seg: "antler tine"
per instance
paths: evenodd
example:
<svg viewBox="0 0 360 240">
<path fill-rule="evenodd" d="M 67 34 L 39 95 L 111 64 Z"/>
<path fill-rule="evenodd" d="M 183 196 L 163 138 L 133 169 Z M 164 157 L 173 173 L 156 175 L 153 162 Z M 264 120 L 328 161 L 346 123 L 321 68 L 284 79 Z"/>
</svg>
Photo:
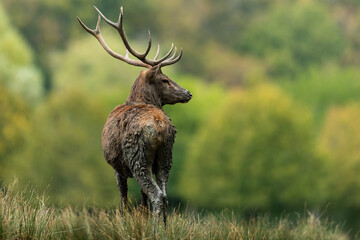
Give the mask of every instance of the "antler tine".
<svg viewBox="0 0 360 240">
<path fill-rule="evenodd" d="M 171 47 L 167 54 L 165 54 L 162 58 L 158 60 L 153 62 L 153 66 L 154 66 L 164 61 L 169 57 L 173 50 L 174 46 L 173 42 L 171 46 Z"/>
<path fill-rule="evenodd" d="M 151 35 L 150 31 L 148 32 L 149 34 L 148 46 L 145 52 L 143 53 L 139 53 L 131 47 L 128 41 L 127 37 L 123 28 L 122 22 L 123 18 L 123 7 L 120 8 L 120 13 L 119 18 L 117 23 L 115 23 L 111 21 L 104 16 L 99 9 L 94 6 L 95 9 L 106 22 L 117 30 L 121 37 L 126 48 L 127 49 L 128 49 L 131 54 L 142 61 L 148 64 L 150 64 L 149 63 L 145 61 L 147 55 L 150 51 L 151 47 Z"/>
<path fill-rule="evenodd" d="M 176 46 L 173 54 L 169 59 L 166 60 L 169 61 L 170 61 L 174 59 L 176 55 L 177 51 L 177 50 Z"/>
<path fill-rule="evenodd" d="M 181 47 L 180 54 L 174 59 L 168 59 L 160 64 L 162 68 L 163 67 L 169 65 L 171 65 L 177 62 L 181 59 L 183 52 L 182 48 Z"/>
<path fill-rule="evenodd" d="M 158 44 L 158 46 L 156 54 L 154 58 L 153 59 L 154 62 L 157 58 L 159 54 L 160 50 L 160 44 Z"/>
<path fill-rule="evenodd" d="M 120 17 L 119 20 L 117 23 L 115 23 L 106 18 L 99 9 L 95 6 L 93 6 L 98 13 L 99 16 L 105 20 L 106 23 L 107 21 L 107 23 L 115 28 L 117 28 L 120 20 Z"/>
<path fill-rule="evenodd" d="M 151 34 L 150 30 L 148 30 L 149 38 L 148 42 L 148 46 L 145 52 L 143 53 L 144 57 L 142 58 L 146 59 L 146 57 L 150 51 L 152 42 L 151 41 Z"/>
<path fill-rule="evenodd" d="M 138 60 L 134 60 L 129 58 L 128 55 L 126 56 L 125 57 L 111 50 L 104 40 L 101 34 L 100 29 L 101 16 L 99 15 L 98 14 L 98 19 L 95 30 L 93 30 L 89 28 L 81 21 L 79 17 L 77 17 L 77 19 L 82 27 L 89 33 L 95 37 L 99 42 L 102 47 L 112 56 L 127 63 L 131 65 L 144 67 L 148 68 L 151 67 L 150 65 Z"/>
<path fill-rule="evenodd" d="M 93 30 L 88 27 L 83 23 L 79 17 L 77 17 L 77 19 L 82 27 L 89 33 L 95 37 L 97 37 L 97 36 L 100 32 L 99 28 L 101 19 L 99 15 L 98 18 L 98 19 L 95 30 Z"/>
</svg>

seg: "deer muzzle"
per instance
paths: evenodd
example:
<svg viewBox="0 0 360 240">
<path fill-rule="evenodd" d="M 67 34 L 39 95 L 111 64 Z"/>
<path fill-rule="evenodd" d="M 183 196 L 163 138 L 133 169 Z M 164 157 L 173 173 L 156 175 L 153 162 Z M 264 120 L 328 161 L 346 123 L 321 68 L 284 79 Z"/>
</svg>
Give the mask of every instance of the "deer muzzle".
<svg viewBox="0 0 360 240">
<path fill-rule="evenodd" d="M 189 102 L 192 98 L 192 94 L 186 89 L 184 89 L 185 94 L 183 95 L 185 95 L 185 99 L 182 101 L 181 102 L 181 103 L 185 103 Z"/>
</svg>

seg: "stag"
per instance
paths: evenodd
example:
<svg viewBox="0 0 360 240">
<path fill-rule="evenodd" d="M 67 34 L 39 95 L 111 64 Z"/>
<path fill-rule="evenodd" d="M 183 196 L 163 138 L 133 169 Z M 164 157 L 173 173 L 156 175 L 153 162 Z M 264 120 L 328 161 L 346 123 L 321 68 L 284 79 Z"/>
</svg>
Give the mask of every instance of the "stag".
<svg viewBox="0 0 360 240">
<path fill-rule="evenodd" d="M 104 49 L 112 56 L 128 64 L 146 68 L 140 74 L 134 83 L 125 104 L 119 105 L 109 114 L 102 133 L 102 144 L 104 156 L 109 164 L 114 168 L 117 185 L 119 189 L 121 199 L 120 208 L 122 212 L 127 203 L 127 178 L 135 178 L 141 188 L 141 204 L 145 209 L 149 208 L 148 199 L 150 199 L 154 215 L 162 218 L 166 227 L 167 197 L 167 184 L 172 163 L 172 152 L 176 130 L 170 119 L 163 110 L 164 104 L 187 103 L 192 97 L 191 93 L 162 73 L 161 68 L 178 62 L 182 56 L 182 51 L 177 55 L 177 48 L 172 44 L 170 50 L 162 57 L 158 59 L 160 48 L 159 44 L 155 57 L 151 59 L 147 58 L 151 45 L 151 37 L 150 30 L 147 50 L 143 53 L 136 52 L 130 45 L 123 28 L 123 10 L 121 6 L 119 18 L 116 23 L 109 20 L 95 7 L 98 14 L 98 20 L 95 30 L 90 29 L 78 18 L 79 23 L 85 30 L 96 38 Z M 126 48 L 125 56 L 119 54 L 110 49 L 103 39 L 100 30 L 100 23 L 102 19 L 117 30 Z M 137 60 L 129 57 L 130 52 Z M 156 177 L 156 182 L 153 177 L 153 173 Z"/>
</svg>

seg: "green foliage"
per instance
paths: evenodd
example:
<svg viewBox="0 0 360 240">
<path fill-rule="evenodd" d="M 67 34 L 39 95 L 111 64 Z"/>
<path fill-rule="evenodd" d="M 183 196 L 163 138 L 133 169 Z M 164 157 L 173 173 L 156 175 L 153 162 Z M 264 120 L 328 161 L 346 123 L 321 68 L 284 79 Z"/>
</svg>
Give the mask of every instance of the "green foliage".
<svg viewBox="0 0 360 240">
<path fill-rule="evenodd" d="M 0 169 L 0 183 L 2 179 L 9 163 L 11 163 L 6 160 L 10 160 L 14 153 L 23 150 L 24 137 L 28 132 L 30 126 L 28 116 L 28 111 L 25 103 L 7 91 L 4 87 L 0 85 L 0 149 L 0 165 L 2 166 Z"/>
<path fill-rule="evenodd" d="M 40 72 L 34 65 L 32 51 L 16 30 L 14 30 L 8 19 L 7 15 L 0 4 L 0 84 L 5 86 L 8 89 L 26 99 L 27 101 L 34 102 L 38 101 L 42 94 L 42 78 Z"/>
<path fill-rule="evenodd" d="M 179 179 L 183 173 L 184 165 L 186 161 L 186 154 L 189 147 L 191 147 L 194 142 L 193 138 L 196 136 L 197 129 L 207 122 L 207 120 L 211 115 L 214 109 L 221 105 L 225 96 L 225 90 L 220 86 L 213 84 L 206 84 L 200 79 L 189 76 L 184 76 L 178 75 L 171 78 L 178 82 L 183 87 L 189 90 L 194 96 L 192 100 L 186 104 L 179 104 L 175 106 L 165 106 L 165 111 L 171 118 L 178 131 L 176 137 L 173 154 L 173 165 L 170 175 L 168 191 L 169 191 L 168 197 L 171 199 L 181 200 L 181 187 L 179 184 Z"/>
<path fill-rule="evenodd" d="M 360 208 L 360 184 L 358 171 L 360 167 L 360 128 L 359 124 L 360 118 L 360 103 L 352 103 L 341 107 L 333 107 L 328 112 L 325 123 L 319 137 L 319 145 L 321 150 L 327 157 L 328 161 L 327 161 L 330 171 L 329 177 L 331 192 L 330 200 L 338 207 L 343 208 Z"/>
<path fill-rule="evenodd" d="M 27 148 L 17 160 L 8 174 L 16 174 L 23 184 L 29 182 L 43 188 L 50 184 L 52 196 L 59 202 L 64 201 L 75 204 L 86 200 L 91 201 L 95 199 L 99 201 L 106 199 L 112 199 L 114 193 L 116 189 L 113 179 L 113 172 L 107 165 L 102 155 L 101 144 L 101 130 L 107 114 L 96 102 L 83 95 L 83 92 L 70 92 L 61 94 L 54 94 L 50 96 L 47 102 L 39 106 L 32 119 L 33 128 L 27 138 Z"/>
<path fill-rule="evenodd" d="M 260 19 L 249 25 L 248 29 L 243 33 L 239 35 L 238 46 L 239 51 L 254 55 L 264 60 L 268 66 L 270 75 L 275 77 L 284 76 L 293 76 L 310 67 L 318 66 L 326 62 L 338 60 L 341 55 L 344 48 L 345 42 L 336 24 L 327 11 L 324 5 L 300 1 L 296 3 L 275 5 L 273 9 Z"/>
<path fill-rule="evenodd" d="M 121 4 L 127 9 L 126 14 L 127 21 L 126 26 L 132 26 L 127 28 L 132 32 L 139 29 L 147 31 L 142 27 L 146 22 L 146 13 L 149 9 L 147 1 L 140 3 L 136 1 L 108 2 L 97 0 L 66 0 L 62 1 L 42 0 L 34 0 L 30 1 L 24 0 L 2 0 L 7 10 L 12 13 L 12 19 L 17 27 L 23 32 L 33 47 L 46 57 L 46 51 L 54 49 L 58 49 L 66 47 L 72 37 L 78 37 L 79 33 L 83 31 L 79 24 L 76 20 L 76 16 L 78 16 L 87 23 L 93 23 L 88 26 L 94 26 L 96 21 L 96 11 L 92 8 L 95 4 L 105 15 L 109 15 L 109 19 L 117 19 Z M 137 20 L 137 15 L 143 15 L 145 21 L 140 24 Z"/>
<path fill-rule="evenodd" d="M 16 183 L 0 189 L 0 239 L 91 239 L 273 239 L 290 240 L 297 239 L 301 240 L 320 239 L 326 240 L 339 239 L 347 239 L 347 235 L 336 225 L 326 219 L 320 219 L 311 214 L 307 216 L 299 217 L 293 222 L 289 217 L 284 217 L 271 221 L 269 217 L 259 217 L 248 220 L 242 219 L 233 212 L 229 213 L 223 212 L 219 216 L 211 215 L 204 217 L 187 212 L 182 214 L 175 211 L 170 214 L 166 231 L 153 217 L 147 217 L 141 210 L 133 208 L 122 215 L 117 209 L 106 210 L 97 208 L 78 210 L 69 207 L 58 209 L 48 206 L 47 197 L 33 190 L 29 190 L 30 196 L 18 189 Z"/>
<path fill-rule="evenodd" d="M 65 92 L 75 90 L 80 90 L 103 104 L 109 112 L 118 104 L 125 102 L 133 83 L 142 69 L 131 66 L 113 58 L 107 54 L 96 40 L 91 35 L 72 43 L 66 51 L 57 53 L 52 56 L 52 68 L 54 75 L 54 81 L 53 86 L 55 91 L 60 92 Z M 115 32 L 108 32 L 104 31 L 103 35 L 109 45 L 119 52 L 125 52 L 125 50 L 116 48 L 119 38 Z"/>
<path fill-rule="evenodd" d="M 124 103 L 130 91 L 131 86 L 141 69 L 124 64 L 109 56 L 91 36 L 87 37 L 71 44 L 67 51 L 54 53 L 51 58 L 54 77 L 53 90 L 49 97 L 33 114 L 33 120 L 34 126 L 27 142 L 28 148 L 21 158 L 17 160 L 16 166 L 12 168 L 8 175 L 15 174 L 24 182 L 29 182 L 43 187 L 50 183 L 55 189 L 51 189 L 52 195 L 56 197 L 58 201 L 66 201 L 76 205 L 84 201 L 93 201 L 101 205 L 107 204 L 114 199 L 118 200 L 118 193 L 112 168 L 105 163 L 101 148 L 101 132 L 107 116 L 116 105 Z M 129 180 L 130 195 L 139 195 L 139 188 L 134 181 Z M 115 34 L 104 31 L 108 44 L 112 45 L 113 39 L 119 40 Z M 28 175 L 20 176 L 21 172 L 28 172 Z M 40 173 L 34 176 L 34 172 Z"/>
<path fill-rule="evenodd" d="M 328 2 L 290 1 L 278 0 L 269 2 L 264 0 L 240 1 L 227 0 L 222 2 L 200 0 L 195 3 L 185 3 L 179 0 L 166 2 L 158 0 L 146 1 L 133 1 L 107 2 L 96 0 L 89 1 L 79 0 L 68 0 L 59 2 L 47 0 L 3 0 L 4 5 L 9 12 L 14 23 L 23 33 L 34 48 L 39 51 L 37 57 L 43 68 L 47 69 L 48 59 L 48 53 L 55 49 L 63 49 L 81 34 L 86 35 L 75 19 L 78 15 L 92 28 L 95 24 L 96 14 L 91 6 L 96 5 L 112 20 L 117 19 L 120 5 L 124 5 L 126 18 L 125 28 L 131 39 L 145 40 L 147 28 L 152 30 L 155 42 L 174 41 L 186 51 L 180 67 L 187 72 L 201 77 L 208 80 L 220 80 L 232 84 L 240 84 L 248 81 L 248 69 L 259 69 L 263 59 L 273 75 L 292 76 L 311 65 L 320 65 L 328 60 L 335 61 L 344 54 L 344 46 L 348 46 L 345 53 L 346 64 L 352 64 L 357 63 L 359 36 L 356 32 L 358 19 L 354 10 L 348 8 L 354 5 L 351 0 L 343 2 L 333 1 Z M 245 52 L 252 56 L 236 56 Z M 254 57 L 258 57 L 260 61 L 253 61 Z M 232 52 L 235 48 L 239 53 Z"/>
<path fill-rule="evenodd" d="M 318 126 L 322 126 L 325 113 L 331 106 L 338 105 L 343 105 L 356 100 L 356 101 L 360 100 L 360 71 L 353 68 L 342 68 L 331 65 L 320 69 L 314 69 L 298 76 L 293 82 L 281 82 L 281 85 L 297 102 L 305 105 L 311 108 Z"/>
<path fill-rule="evenodd" d="M 328 212 L 339 219 L 346 219 L 353 228 L 359 226 L 360 222 L 357 214 L 360 208 L 360 187 L 358 174 L 360 166 L 360 139 L 359 134 L 360 130 L 359 126 L 360 116 L 360 106 L 359 102 L 355 102 L 345 105 L 330 108 L 326 116 L 324 125 L 319 135 L 319 148 L 327 160 L 326 165 L 322 167 L 328 171 L 327 182 L 330 190 L 328 200 L 331 203 Z"/>
<path fill-rule="evenodd" d="M 203 67 L 204 74 L 206 74 L 208 82 L 215 82 L 230 86 L 238 86 L 240 85 L 246 87 L 252 86 L 267 80 L 266 71 L 264 65 L 257 60 L 251 56 L 240 56 L 233 51 L 225 50 L 225 47 L 221 45 L 211 41 L 207 43 L 202 45 L 202 50 L 203 54 L 201 55 L 200 62 L 206 63 Z"/>
<path fill-rule="evenodd" d="M 285 95 L 275 88 L 268 85 L 263 85 L 252 90 L 244 91 L 233 91 L 219 110 L 215 111 L 208 122 L 201 127 L 198 134 L 194 139 L 186 159 L 181 191 L 188 201 L 197 206 L 214 208 L 232 207 L 246 209 L 256 209 L 260 210 L 269 209 L 280 211 L 284 208 L 294 208 L 301 209 L 305 201 L 311 205 L 320 203 L 322 196 L 317 193 L 322 173 L 318 169 L 321 162 L 314 149 L 310 114 L 302 108 L 297 106 Z"/>
</svg>

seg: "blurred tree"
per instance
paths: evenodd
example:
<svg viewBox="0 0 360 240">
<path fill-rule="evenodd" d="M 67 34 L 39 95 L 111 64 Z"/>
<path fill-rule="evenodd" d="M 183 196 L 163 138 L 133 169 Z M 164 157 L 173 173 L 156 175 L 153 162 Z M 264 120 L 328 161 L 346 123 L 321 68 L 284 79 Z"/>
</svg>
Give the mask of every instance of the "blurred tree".
<svg viewBox="0 0 360 240">
<path fill-rule="evenodd" d="M 84 92 L 78 91 L 70 91 L 59 94 L 52 94 L 47 101 L 40 106 L 32 117 L 33 129 L 27 137 L 27 148 L 17 159 L 12 168 L 12 173 L 16 173 L 21 183 L 29 183 L 44 188 L 49 185 L 51 186 L 50 191 L 56 202 L 63 202 L 73 204 L 81 204 L 87 201 L 94 201 L 105 204 L 115 198 L 116 187 L 113 172 L 103 159 L 101 147 L 101 130 L 107 114 L 96 102 L 96 100 L 84 95 Z"/>
<path fill-rule="evenodd" d="M 55 49 L 64 49 L 72 39 L 78 38 L 80 34 L 86 34 L 80 27 L 74 17 L 79 16 L 91 27 L 95 27 L 96 13 L 91 6 L 96 5 L 111 19 L 117 19 L 120 5 L 125 7 L 125 29 L 129 36 L 143 42 L 146 37 L 147 29 L 151 29 L 156 40 L 167 43 L 162 47 L 168 46 L 172 40 L 179 46 L 183 47 L 186 51 L 181 69 L 198 76 L 205 76 L 205 80 L 217 80 L 221 78 L 229 84 L 246 84 L 255 73 L 264 71 L 251 57 L 238 57 L 229 49 L 229 40 L 233 38 L 233 33 L 238 31 L 246 25 L 251 17 L 258 9 L 262 9 L 269 5 L 265 0 L 259 0 L 238 4 L 231 0 L 227 1 L 227 8 L 219 7 L 222 3 L 201 1 L 184 3 L 183 1 L 173 1 L 169 2 L 159 1 L 132 1 L 115 3 L 95 0 L 90 1 L 78 0 L 68 0 L 59 2 L 46 0 L 19 0 L 15 1 L 9 0 L 3 0 L 6 8 L 11 14 L 14 23 L 22 30 L 26 37 L 37 52 L 37 60 L 44 72 L 47 81 L 46 86 L 48 87 L 52 84 L 48 53 Z M 219 15 L 228 16 L 219 21 Z M 211 38 L 212 42 L 206 43 Z"/>
<path fill-rule="evenodd" d="M 319 145 L 322 152 L 326 155 L 328 159 L 327 163 L 330 169 L 329 178 L 331 190 L 331 196 L 330 200 L 335 208 L 346 209 L 355 208 L 360 209 L 360 183 L 359 179 L 360 159 L 360 104 L 356 103 L 350 103 L 349 105 L 334 107 L 329 110 L 326 117 L 326 121 L 319 137 Z"/>
<path fill-rule="evenodd" d="M 9 92 L 0 84 L 0 148 L 0 184 L 4 177 L 9 165 L 11 165 L 12 161 L 13 154 L 22 151 L 26 136 L 28 132 L 30 127 L 29 119 L 29 113 L 27 108 L 24 102 L 20 99 Z"/>
<path fill-rule="evenodd" d="M 275 0 L 270 2 L 266 0 L 239 1 L 233 0 L 227 0 L 221 1 L 211 0 L 209 1 L 204 1 L 204 5 L 208 5 L 209 10 L 204 21 L 203 27 L 206 32 L 206 36 L 212 39 L 214 39 L 218 42 L 228 46 L 232 47 L 234 43 L 234 38 L 239 34 L 240 36 L 250 23 L 260 15 L 262 15 L 271 8 L 271 6 L 280 2 L 284 2 L 281 0 Z"/>
<path fill-rule="evenodd" d="M 147 32 L 148 26 L 144 23 L 151 22 L 148 12 L 152 9 L 146 2 L 128 1 L 115 3 L 96 0 L 86 1 L 88 0 L 68 0 L 62 1 L 40 0 L 2 0 L 13 21 L 15 26 L 19 28 L 34 49 L 37 53 L 36 58 L 37 65 L 41 67 L 45 80 L 45 89 L 50 90 L 52 86 L 52 73 L 49 64 L 49 54 L 54 50 L 65 49 L 71 40 L 80 36 L 80 34 L 86 34 L 80 26 L 76 18 L 77 15 L 93 29 L 97 19 L 97 14 L 92 6 L 96 5 L 110 19 L 117 19 L 119 14 L 120 5 L 123 4 L 126 10 L 126 16 L 127 20 L 125 26 L 127 32 L 131 37 L 137 34 L 140 29 L 143 33 L 140 38 L 147 38 Z M 143 24 L 138 24 L 141 19 Z"/>
<path fill-rule="evenodd" d="M 248 23 L 260 10 L 265 8 L 269 5 L 267 1 L 262 0 L 248 1 L 235 1 L 231 0 L 221 1 L 206 1 L 202 0 L 194 2 L 192 1 L 167 1 L 153 0 L 152 3 L 158 6 L 155 9 L 156 13 L 154 19 L 159 29 L 159 33 L 163 39 L 175 41 L 178 45 L 183 47 L 185 53 L 179 68 L 183 71 L 202 78 L 208 81 L 218 81 L 223 82 L 228 85 L 246 85 L 256 82 L 260 79 L 264 79 L 264 68 L 251 56 L 239 56 L 231 47 L 236 34 L 240 34 Z"/>
<path fill-rule="evenodd" d="M 183 174 L 188 149 L 194 144 L 194 137 L 196 134 L 198 128 L 205 124 L 213 112 L 213 109 L 221 105 L 224 100 L 226 92 L 224 88 L 218 85 L 205 83 L 203 80 L 190 76 L 181 76 L 183 75 L 174 76 L 168 75 L 174 80 L 178 82 L 183 87 L 191 91 L 193 98 L 188 104 L 178 104 L 175 106 L 165 106 L 164 110 L 168 114 L 178 131 L 176 135 L 173 154 L 173 164 L 168 185 L 168 198 L 171 203 L 177 203 L 182 200 L 181 191 L 181 187 L 179 184 L 180 178 Z M 164 72 L 167 71 L 164 67 Z"/>
<path fill-rule="evenodd" d="M 248 91 L 233 91 L 226 99 L 225 103 L 209 118 L 209 122 L 202 125 L 197 135 L 193 140 L 185 162 L 181 188 L 182 195 L 193 204 L 200 207 L 217 208 L 229 207 L 233 208 L 280 211 L 302 208 L 306 201 L 311 207 L 320 203 L 323 197 L 318 190 L 322 188 L 321 182 L 322 176 L 320 165 L 320 160 L 314 147 L 314 139 L 309 112 L 297 106 L 285 95 L 275 88 L 268 85 L 263 85 Z"/>
<path fill-rule="evenodd" d="M 66 51 L 62 51 L 52 54 L 51 60 L 52 64 L 51 68 L 54 76 L 54 82 L 53 86 L 55 91 L 59 92 L 77 90 L 81 90 L 89 96 L 104 104 L 108 113 L 118 104 L 125 102 L 133 83 L 143 68 L 135 67 L 127 64 L 110 56 L 93 37 L 89 35 L 71 43 Z M 115 46 L 121 46 L 121 39 L 115 31 L 108 32 L 104 29 L 103 34 L 106 41 L 115 51 L 125 54 L 124 48 L 119 49 Z"/>
<path fill-rule="evenodd" d="M 236 47 L 240 53 L 245 53 L 252 54 L 264 60 L 268 67 L 270 75 L 274 77 L 284 76 L 285 77 L 292 77 L 310 67 L 316 67 L 330 61 L 339 61 L 342 55 L 346 41 L 331 16 L 329 15 L 325 5 L 318 3 L 303 1 L 295 3 L 276 5 L 262 17 L 248 26 L 248 28 L 244 33 L 239 34 Z"/>
<path fill-rule="evenodd" d="M 98 0 L 66 0 L 62 1 L 40 0 L 18 0 L 14 1 L 10 0 L 2 0 L 6 8 L 11 14 L 12 21 L 24 34 L 34 48 L 39 52 L 43 53 L 52 49 L 62 49 L 67 46 L 71 39 L 83 31 L 76 19 L 76 15 L 80 17 L 92 28 L 94 27 L 97 19 L 97 14 L 93 7 L 95 5 L 110 19 L 117 20 L 119 13 L 121 4 L 126 8 L 125 12 L 127 20 L 125 26 L 131 26 L 126 28 L 131 36 L 140 29 L 145 31 L 144 35 L 146 36 L 146 30 L 149 28 L 144 26 L 147 21 L 143 21 L 141 25 L 137 20 L 139 15 L 143 18 L 148 16 L 147 12 L 152 10 L 146 1 L 140 3 L 135 1 L 111 2 L 106 2 Z"/>
<path fill-rule="evenodd" d="M 250 56 L 238 56 L 235 52 L 230 50 L 223 46 L 210 41 L 205 44 L 203 44 L 204 50 L 203 54 L 201 56 L 201 61 L 205 63 L 204 70 L 206 72 L 207 80 L 213 82 L 217 82 L 225 84 L 228 86 L 236 86 L 249 87 L 258 84 L 267 80 L 265 67 L 256 59 Z"/>
<path fill-rule="evenodd" d="M 294 97 L 298 103 L 305 105 L 311 109 L 314 115 L 314 118 L 318 127 L 322 127 L 324 116 L 328 109 L 335 105 L 342 105 L 356 100 L 360 100 L 360 71 L 354 68 L 343 68 L 333 65 L 329 65 L 322 68 L 311 69 L 311 70 L 301 74 L 295 78 L 295 81 L 289 82 L 282 82 L 281 85 L 286 91 Z"/>
<path fill-rule="evenodd" d="M 346 48 L 344 54 L 341 64 L 347 66 L 352 66 L 357 67 L 360 63 L 360 27 L 360 17 L 359 12 L 360 6 L 360 2 L 356 0 L 346 0 L 342 1 L 336 0 L 331 1 L 323 1 L 331 6 L 331 13 L 332 17 L 337 23 L 341 30 L 341 34 L 345 37 L 348 43 Z"/>
<path fill-rule="evenodd" d="M 0 3 L 0 85 L 7 88 L 10 91 L 18 95 L 22 98 L 31 103 L 34 103 L 39 101 L 42 95 L 42 78 L 40 73 L 34 64 L 33 53 L 29 47 L 10 23 L 7 16 L 4 11 Z"/>
<path fill-rule="evenodd" d="M 95 27 L 96 13 L 91 6 L 96 4 L 112 21 L 117 19 L 120 5 L 124 5 L 126 17 L 125 28 L 130 38 L 145 41 L 147 28 L 152 30 L 155 42 L 159 39 L 167 45 L 172 41 L 185 49 L 186 53 L 179 68 L 184 71 L 207 80 L 223 81 L 230 85 L 252 82 L 255 72 L 255 79 L 259 79 L 267 66 L 272 77 L 293 76 L 310 66 L 318 66 L 327 61 L 340 61 L 346 65 L 359 63 L 360 36 L 357 31 L 359 27 L 358 6 L 353 0 L 341 1 L 307 1 L 297 0 L 287 1 L 283 0 L 269 1 L 264 0 L 242 1 L 227 0 L 223 1 L 182 1 L 178 0 L 165 2 L 157 0 L 112 2 L 95 0 L 88 1 L 80 0 L 53 1 L 48 0 L 2 0 L 14 23 L 20 29 L 37 52 L 37 61 L 44 72 L 49 88 L 52 75 L 49 65 L 48 53 L 55 49 L 64 49 L 74 39 L 86 34 L 80 27 L 74 17 L 79 16 L 91 27 Z"/>
<path fill-rule="evenodd" d="M 359 179 L 360 159 L 360 106 L 359 102 L 354 102 L 343 106 L 332 107 L 328 112 L 325 123 L 319 137 L 319 145 L 321 151 L 327 159 L 325 167 L 328 169 L 328 180 L 330 192 L 329 199 L 330 205 L 328 212 L 339 219 L 345 220 L 351 228 L 357 229 L 360 224 L 358 213 L 360 209 L 360 183 Z"/>
</svg>

